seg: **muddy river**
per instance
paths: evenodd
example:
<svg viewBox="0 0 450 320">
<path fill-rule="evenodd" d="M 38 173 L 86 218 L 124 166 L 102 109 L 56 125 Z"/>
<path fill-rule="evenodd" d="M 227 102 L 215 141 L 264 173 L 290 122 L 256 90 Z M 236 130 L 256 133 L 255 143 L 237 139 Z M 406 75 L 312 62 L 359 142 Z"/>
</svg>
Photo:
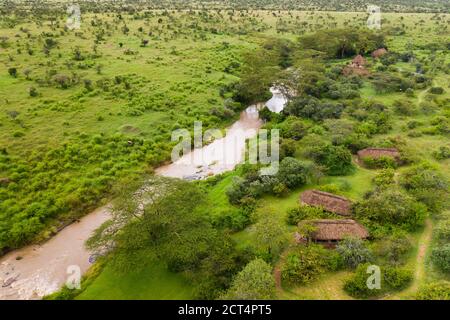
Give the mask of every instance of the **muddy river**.
<svg viewBox="0 0 450 320">
<path fill-rule="evenodd" d="M 92 261 L 90 253 L 84 248 L 84 243 L 97 228 L 109 218 L 110 212 L 107 205 L 96 210 L 85 216 L 78 222 L 71 224 L 45 243 L 38 245 L 32 245 L 11 252 L 0 258 L 0 300 L 11 299 L 37 299 L 54 292 L 63 286 L 69 276 L 73 274 L 74 266 L 84 273 L 90 266 Z M 175 162 L 157 169 L 156 173 L 160 175 L 194 180 L 232 170 L 238 164 L 243 161 L 245 145 L 245 139 L 251 138 L 255 136 L 262 123 L 258 115 L 258 110 L 263 104 L 250 106 L 242 112 L 239 120 L 227 129 L 225 137 L 218 139 L 207 145 L 183 156 Z M 276 88 L 270 88 L 273 96 L 265 105 L 273 112 L 280 112 L 286 103 L 286 99 Z"/>
</svg>

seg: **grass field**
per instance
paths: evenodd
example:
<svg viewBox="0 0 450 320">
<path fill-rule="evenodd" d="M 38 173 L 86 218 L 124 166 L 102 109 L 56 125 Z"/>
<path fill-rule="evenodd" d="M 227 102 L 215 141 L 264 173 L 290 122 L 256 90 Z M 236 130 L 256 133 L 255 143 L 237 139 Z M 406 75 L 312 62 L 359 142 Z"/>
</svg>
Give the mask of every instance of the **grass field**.
<svg viewBox="0 0 450 320">
<path fill-rule="evenodd" d="M 164 266 L 155 264 L 150 266 L 139 272 L 132 272 L 124 274 L 118 274 L 106 266 L 102 272 L 86 290 L 75 299 L 81 300 L 174 300 L 193 299 L 193 290 L 189 282 L 180 275 L 173 274 L 166 270 Z"/>
</svg>

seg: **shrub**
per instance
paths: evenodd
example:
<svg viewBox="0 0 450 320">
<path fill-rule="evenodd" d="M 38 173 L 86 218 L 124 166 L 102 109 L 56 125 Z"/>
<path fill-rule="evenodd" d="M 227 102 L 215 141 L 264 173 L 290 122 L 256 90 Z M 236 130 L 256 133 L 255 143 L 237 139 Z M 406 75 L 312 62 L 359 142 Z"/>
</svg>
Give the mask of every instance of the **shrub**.
<svg viewBox="0 0 450 320">
<path fill-rule="evenodd" d="M 367 272 L 369 264 L 360 264 L 351 278 L 345 282 L 344 286 L 344 290 L 351 296 L 357 298 L 365 298 L 374 297 L 379 295 L 383 292 L 381 291 L 382 285 L 380 289 L 376 288 L 370 289 L 367 284 L 367 282 L 369 275 Z"/>
<path fill-rule="evenodd" d="M 382 269 L 384 284 L 386 286 L 391 290 L 395 290 L 395 291 L 403 289 L 408 286 L 411 282 L 413 278 L 413 274 L 412 274 L 411 270 L 407 269 L 396 268 L 390 267 L 384 267 Z"/>
<path fill-rule="evenodd" d="M 445 160 L 450 158 L 450 147 L 446 146 L 440 146 L 438 150 L 434 151 L 432 154 L 435 159 L 440 160 Z"/>
<path fill-rule="evenodd" d="M 416 109 L 415 105 L 410 102 L 411 101 L 405 100 L 397 100 L 393 104 L 395 112 L 400 115 L 403 115 L 410 116 L 415 114 L 417 110 Z"/>
<path fill-rule="evenodd" d="M 435 234 L 437 239 L 444 242 L 450 242 L 450 220 L 443 220 L 438 222 L 435 228 Z"/>
<path fill-rule="evenodd" d="M 417 201 L 409 195 L 397 188 L 392 187 L 382 190 L 378 190 L 374 192 L 366 199 L 355 204 L 354 209 L 357 218 L 365 220 L 364 219 L 383 225 L 394 225 L 399 226 L 407 230 L 414 230 L 423 224 L 427 211 L 425 206 Z"/>
<path fill-rule="evenodd" d="M 439 95 L 444 93 L 444 89 L 441 87 L 433 87 L 429 89 L 430 93 Z"/>
<path fill-rule="evenodd" d="M 318 164 L 323 165 L 326 169 L 327 174 L 332 175 L 345 175 L 350 173 L 354 168 L 352 164 L 352 157 L 350 151 L 344 147 L 340 146 L 327 145 L 324 147 L 320 147 L 314 150 L 312 155 L 314 159 Z"/>
<path fill-rule="evenodd" d="M 279 170 L 277 176 L 280 182 L 287 186 L 289 188 L 295 188 L 301 186 L 307 182 L 307 178 L 308 170 L 307 165 L 300 161 L 294 158 L 286 157 L 280 163 Z"/>
<path fill-rule="evenodd" d="M 381 275 L 380 284 L 380 288 L 376 288 L 370 289 L 367 282 L 370 276 L 369 269 L 370 264 L 360 264 L 354 274 L 350 279 L 345 282 L 344 289 L 350 296 L 357 298 L 365 298 L 376 297 L 388 292 L 397 291 L 406 287 L 413 279 L 413 275 L 411 271 L 407 269 L 388 267 L 381 267 L 380 269 Z"/>
<path fill-rule="evenodd" d="M 390 168 L 395 168 L 397 167 L 397 163 L 395 159 L 391 157 L 386 156 L 382 156 L 378 158 L 368 157 L 363 157 L 362 160 L 365 166 L 372 169 L 381 168 L 385 169 Z"/>
<path fill-rule="evenodd" d="M 13 67 L 9 68 L 8 71 L 9 75 L 15 78 L 17 77 L 17 68 Z"/>
<path fill-rule="evenodd" d="M 418 200 L 426 204 L 429 209 L 434 212 L 438 212 L 444 206 L 448 196 L 448 187 L 449 189 L 448 180 L 436 168 L 429 164 L 425 163 L 420 164 L 406 170 L 400 177 L 399 181 L 401 186 L 402 186 L 412 195 Z"/>
<path fill-rule="evenodd" d="M 408 238 L 403 234 L 398 234 L 389 237 L 385 240 L 379 243 L 376 250 L 378 255 L 386 259 L 388 263 L 395 266 L 400 265 L 406 262 L 407 257 L 407 253 L 411 251 L 412 245 Z"/>
<path fill-rule="evenodd" d="M 275 299 L 275 282 L 272 274 L 272 270 L 271 266 L 261 259 L 255 259 L 247 264 L 244 269 L 237 274 L 227 292 L 221 297 L 222 299 L 245 300 Z"/>
<path fill-rule="evenodd" d="M 380 171 L 372 180 L 375 185 L 379 187 L 387 186 L 395 184 L 395 180 L 394 179 L 395 175 L 395 171 L 391 168 L 387 168 Z"/>
<path fill-rule="evenodd" d="M 444 272 L 449 273 L 450 271 L 450 244 L 444 244 L 446 245 L 439 246 L 434 248 L 431 255 L 432 262 L 441 270 Z"/>
<path fill-rule="evenodd" d="M 440 281 L 442 282 L 436 282 L 424 285 L 421 288 L 420 287 L 416 296 L 416 299 L 421 300 L 450 300 L 450 282 L 444 281 Z"/>
<path fill-rule="evenodd" d="M 356 238 L 346 238 L 337 245 L 336 250 L 342 258 L 343 264 L 347 267 L 354 269 L 360 264 L 368 262 L 372 260 L 372 254 L 365 244 L 364 241 Z"/>
<path fill-rule="evenodd" d="M 36 88 L 34 87 L 30 87 L 29 89 L 29 93 L 30 97 L 34 97 L 38 96 L 38 92 Z"/>
<path fill-rule="evenodd" d="M 328 214 L 324 212 L 321 208 L 303 205 L 296 208 L 289 210 L 287 216 L 287 223 L 291 225 L 297 225 L 300 221 L 310 219 L 321 218 L 325 216 L 328 216 Z"/>
<path fill-rule="evenodd" d="M 288 284 L 307 284 L 316 278 L 326 270 L 327 266 L 327 262 L 325 258 L 326 254 L 327 254 L 326 249 L 319 245 L 311 245 L 305 246 L 299 246 L 287 255 L 285 263 L 283 264 L 281 272 L 282 280 Z"/>
</svg>

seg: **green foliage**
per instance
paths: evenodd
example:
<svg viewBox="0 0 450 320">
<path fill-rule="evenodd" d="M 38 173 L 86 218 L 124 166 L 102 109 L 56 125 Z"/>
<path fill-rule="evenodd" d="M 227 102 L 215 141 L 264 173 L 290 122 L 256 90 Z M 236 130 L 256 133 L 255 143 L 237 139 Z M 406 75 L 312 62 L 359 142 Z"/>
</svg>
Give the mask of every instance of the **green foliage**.
<svg viewBox="0 0 450 320">
<path fill-rule="evenodd" d="M 412 197 L 404 192 L 396 188 L 387 188 L 382 190 L 378 190 L 374 192 L 366 199 L 359 202 L 354 205 L 354 211 L 358 219 L 366 220 L 386 227 L 393 226 L 398 226 L 406 230 L 414 230 L 423 224 L 427 211 L 425 206 L 417 201 Z"/>
<path fill-rule="evenodd" d="M 412 244 L 405 234 L 400 233 L 388 237 L 387 239 L 383 240 L 376 245 L 375 251 L 377 255 L 382 257 L 385 261 L 391 265 L 396 266 L 406 263 L 408 255 L 412 248 Z"/>
<path fill-rule="evenodd" d="M 349 237 L 340 242 L 337 246 L 336 250 L 341 257 L 343 261 L 344 266 L 354 269 L 359 265 L 363 263 L 369 262 L 373 259 L 371 251 L 367 247 L 363 240 Z"/>
<path fill-rule="evenodd" d="M 150 191 L 142 196 L 150 196 L 152 201 L 144 207 L 143 213 L 137 216 L 136 211 L 138 207 L 136 200 L 130 197 L 128 192 L 124 192 L 118 203 L 112 220 L 89 241 L 89 248 L 98 250 L 104 248 L 105 244 L 114 243 L 110 260 L 111 265 L 118 272 L 127 272 L 131 270 L 141 270 L 154 261 L 163 261 L 171 272 L 184 272 L 196 287 L 196 296 L 203 298 L 209 298 L 217 296 L 219 292 L 228 286 L 233 275 L 246 259 L 235 250 L 231 241 L 226 234 L 214 229 L 205 217 L 196 210 L 205 200 L 203 191 L 197 185 L 187 182 L 160 178 L 152 181 L 147 190 L 158 190 L 160 194 L 155 194 Z"/>
<path fill-rule="evenodd" d="M 391 168 L 387 168 L 380 171 L 372 180 L 374 184 L 378 187 L 387 187 L 392 185 L 396 183 L 394 179 L 395 175 L 395 170 Z"/>
<path fill-rule="evenodd" d="M 305 36 L 300 39 L 301 46 L 307 49 L 311 49 L 322 52 L 329 58 L 341 58 L 350 57 L 360 53 L 362 54 L 371 52 L 376 49 L 384 46 L 384 40 L 383 35 L 361 30 L 355 32 L 351 29 L 328 29 L 319 31 L 312 35 Z"/>
<path fill-rule="evenodd" d="M 344 289 L 350 296 L 362 299 L 373 298 L 389 292 L 398 291 L 406 287 L 412 280 L 413 276 L 411 270 L 392 267 L 380 267 L 381 275 L 380 288 L 376 288 L 370 289 L 367 283 L 371 274 L 368 270 L 369 264 L 360 264 L 358 267 L 352 277 L 344 283 Z"/>
<path fill-rule="evenodd" d="M 450 283 L 446 281 L 443 281 L 439 282 L 435 282 L 427 284 L 426 284 L 420 288 L 418 292 L 417 291 L 416 299 L 421 300 L 450 300 Z"/>
<path fill-rule="evenodd" d="M 378 158 L 370 157 L 363 157 L 362 160 L 365 166 L 372 169 L 382 168 L 385 169 L 391 168 L 393 169 L 397 167 L 397 162 L 395 158 L 387 156 L 376 157 Z"/>
<path fill-rule="evenodd" d="M 248 263 L 243 270 L 238 273 L 232 282 L 231 286 L 221 298 L 233 300 L 252 300 L 275 299 L 275 282 L 272 274 L 272 270 L 271 266 L 261 259 L 255 259 Z"/>
<path fill-rule="evenodd" d="M 12 67 L 8 69 L 8 74 L 13 77 L 16 78 L 17 76 L 17 72 L 18 74 L 17 68 L 13 67 Z"/>
<path fill-rule="evenodd" d="M 422 163 L 413 167 L 409 168 L 401 174 L 399 181 L 402 186 L 412 195 L 417 199 L 427 205 L 430 211 L 435 212 L 439 212 L 446 204 L 448 197 L 449 186 L 448 181 L 439 171 L 438 169 L 426 163 Z"/>
<path fill-rule="evenodd" d="M 432 154 L 435 159 L 440 160 L 445 160 L 450 158 L 450 147 L 446 146 L 440 146 L 438 150 L 433 151 L 433 153 Z"/>
<path fill-rule="evenodd" d="M 328 266 L 326 258 L 328 252 L 322 246 L 311 244 L 307 246 L 299 246 L 293 250 L 287 255 L 281 271 L 282 280 L 289 285 L 301 284 L 302 285 L 310 283 L 320 275 L 326 271 Z"/>
<path fill-rule="evenodd" d="M 443 219 L 445 220 L 440 220 L 435 227 L 435 230 L 434 230 L 436 238 L 441 241 L 446 242 L 450 242 L 450 219 Z"/>
<path fill-rule="evenodd" d="M 327 146 L 317 148 L 312 151 L 312 156 L 317 163 L 324 166 L 328 175 L 346 175 L 352 172 L 354 168 L 352 162 L 352 157 L 350 151 L 344 147 L 340 146 L 326 145 Z"/>
<path fill-rule="evenodd" d="M 431 259 L 434 265 L 435 265 L 441 270 L 446 273 L 450 273 L 450 244 L 447 243 L 447 244 L 433 248 L 431 256 Z"/>
<path fill-rule="evenodd" d="M 306 118 L 318 121 L 326 119 L 339 119 L 342 113 L 345 108 L 343 104 L 335 104 L 327 102 L 322 102 L 316 98 L 310 97 L 305 97 L 299 96 L 291 100 L 284 109 L 282 113 L 293 116 Z"/>
<path fill-rule="evenodd" d="M 288 237 L 286 232 L 287 230 L 285 225 L 277 219 L 273 212 L 265 211 L 262 215 L 257 223 L 253 227 L 256 241 L 254 245 L 256 250 L 260 257 L 269 262 L 273 262 L 279 255 L 287 244 Z"/>
<path fill-rule="evenodd" d="M 328 218 L 333 215 L 332 214 L 326 213 L 322 208 L 303 205 L 296 208 L 292 209 L 289 210 L 287 214 L 287 223 L 291 225 L 298 225 L 299 221 L 306 220 L 322 218 Z"/>
<path fill-rule="evenodd" d="M 301 186 L 307 182 L 308 172 L 308 168 L 306 164 L 294 158 L 286 157 L 280 163 L 279 170 L 277 174 L 278 180 L 289 188 L 295 188 Z"/>
</svg>

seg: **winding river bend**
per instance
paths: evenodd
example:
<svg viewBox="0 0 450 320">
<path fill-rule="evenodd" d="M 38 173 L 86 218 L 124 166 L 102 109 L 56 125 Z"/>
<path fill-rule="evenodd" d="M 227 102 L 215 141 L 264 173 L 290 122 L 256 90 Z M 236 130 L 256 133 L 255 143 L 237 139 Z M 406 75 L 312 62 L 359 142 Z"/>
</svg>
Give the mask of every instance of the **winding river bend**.
<svg viewBox="0 0 450 320">
<path fill-rule="evenodd" d="M 91 265 L 89 259 L 91 254 L 84 248 L 84 243 L 96 229 L 110 217 L 110 210 L 108 206 L 104 206 L 86 215 L 78 222 L 71 224 L 45 243 L 37 245 L 31 245 L 11 252 L 0 258 L 0 300 L 17 299 L 39 299 L 56 291 L 63 286 L 68 276 L 67 269 L 71 266 L 79 266 L 81 273 L 85 273 Z M 240 114 L 240 118 L 227 131 L 226 136 L 213 142 L 182 157 L 174 163 L 161 167 L 156 170 L 157 175 L 188 179 L 198 179 L 228 171 L 233 170 L 235 166 L 243 161 L 245 144 L 236 144 L 236 141 L 243 141 L 256 135 L 258 129 L 262 126 L 262 122 L 259 118 L 258 109 L 262 104 L 250 106 Z M 275 88 L 271 88 L 272 98 L 264 104 L 273 112 L 280 112 L 284 107 L 287 101 L 280 91 Z M 202 165 L 189 160 L 199 155 L 202 159 Z"/>
</svg>

